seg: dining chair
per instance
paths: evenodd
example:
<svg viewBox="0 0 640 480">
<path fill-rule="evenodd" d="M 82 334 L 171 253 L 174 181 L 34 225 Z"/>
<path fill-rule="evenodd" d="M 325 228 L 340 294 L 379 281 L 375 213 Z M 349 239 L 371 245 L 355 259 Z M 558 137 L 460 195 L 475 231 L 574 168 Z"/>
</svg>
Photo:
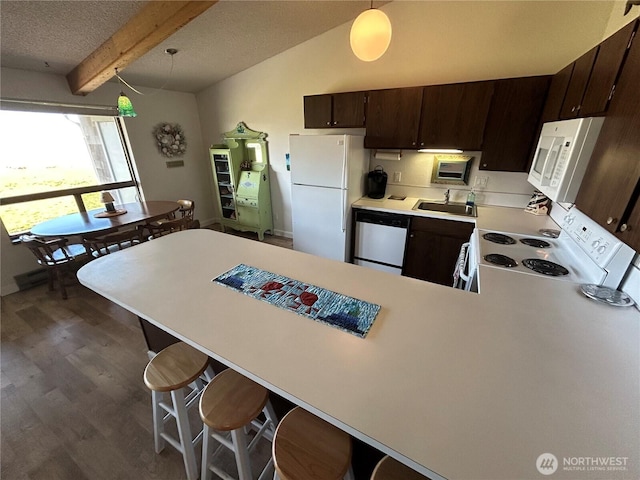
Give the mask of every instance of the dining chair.
<svg viewBox="0 0 640 480">
<path fill-rule="evenodd" d="M 152 222 L 148 222 L 147 225 L 159 226 L 161 224 L 179 218 L 183 218 L 188 217 L 192 221 L 194 221 L 195 202 L 192 200 L 185 199 L 181 199 L 176 201 L 180 206 L 177 212 L 173 212 L 165 218 L 157 220 Z M 179 216 L 175 214 L 178 212 Z"/>
<path fill-rule="evenodd" d="M 157 238 L 172 233 L 179 231 L 190 229 L 194 223 L 190 217 L 186 216 L 181 218 L 177 218 L 172 220 L 166 220 L 156 225 L 150 224 L 145 224 L 143 227 L 149 231 L 149 239 Z"/>
<path fill-rule="evenodd" d="M 194 219 L 195 203 L 193 200 L 181 199 L 176 201 L 180 206 L 178 211 L 182 218 L 188 217 L 192 220 Z"/>
<path fill-rule="evenodd" d="M 49 291 L 53 291 L 56 278 L 59 282 L 62 299 L 68 299 L 64 277 L 68 273 L 72 264 L 74 264 L 77 258 L 85 254 L 85 248 L 79 244 L 68 244 L 68 239 L 64 238 L 59 238 L 47 239 L 31 235 L 22 235 L 20 238 L 21 244 L 28 248 L 33 253 L 37 260 L 38 264 L 45 268 L 48 272 L 49 282 Z"/>
<path fill-rule="evenodd" d="M 83 236 L 83 242 L 87 253 L 91 258 L 96 258 L 142 243 L 143 239 L 143 227 L 139 226 L 135 228 L 123 231 L 112 230 L 104 234 L 97 236 Z"/>
</svg>

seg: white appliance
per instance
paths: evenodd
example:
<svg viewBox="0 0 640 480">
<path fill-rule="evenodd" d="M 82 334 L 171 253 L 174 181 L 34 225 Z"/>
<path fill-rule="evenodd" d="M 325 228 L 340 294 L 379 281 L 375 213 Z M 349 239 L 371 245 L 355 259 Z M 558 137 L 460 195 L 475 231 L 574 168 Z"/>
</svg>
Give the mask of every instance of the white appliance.
<svg viewBox="0 0 640 480">
<path fill-rule="evenodd" d="M 534 154 L 532 166 L 527 181 L 552 200 L 561 203 L 574 203 L 577 194 L 604 120 L 603 116 L 544 123 L 542 128 L 540 137 Z"/>
<path fill-rule="evenodd" d="M 351 204 L 364 195 L 364 185 L 369 162 L 368 151 L 364 149 L 364 137 L 348 135 L 290 135 L 289 142 L 290 151 L 293 235 L 293 249 L 331 259 L 342 261 L 348 261 L 350 245 Z"/>
<path fill-rule="evenodd" d="M 538 275 L 555 280 L 602 285 L 616 289 L 622 282 L 634 256 L 633 250 L 577 209 L 572 207 L 564 216 L 561 223 L 561 230 L 553 231 L 540 231 L 539 235 L 527 236 L 514 233 L 474 230 L 471 240 L 473 255 L 469 269 L 477 274 L 478 266 L 497 268 L 516 274 Z M 479 285 L 483 281 L 480 274 Z"/>
<path fill-rule="evenodd" d="M 402 270 L 408 230 L 410 221 L 409 216 L 375 211 L 356 210 L 355 217 L 354 264 L 363 266 L 400 275 Z"/>
</svg>

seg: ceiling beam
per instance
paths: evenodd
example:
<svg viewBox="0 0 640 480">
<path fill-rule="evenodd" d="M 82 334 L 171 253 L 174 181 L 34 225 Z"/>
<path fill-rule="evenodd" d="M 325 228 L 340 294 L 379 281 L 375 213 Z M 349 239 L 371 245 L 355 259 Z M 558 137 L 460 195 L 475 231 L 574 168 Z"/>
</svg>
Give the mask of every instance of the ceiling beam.
<svg viewBox="0 0 640 480">
<path fill-rule="evenodd" d="M 153 0 L 148 3 L 120 29 L 72 70 L 66 76 L 71 92 L 75 95 L 85 95 L 93 91 L 114 76 L 116 68 L 121 70 L 142 56 L 216 3 L 218 1 L 157 1 Z"/>
</svg>

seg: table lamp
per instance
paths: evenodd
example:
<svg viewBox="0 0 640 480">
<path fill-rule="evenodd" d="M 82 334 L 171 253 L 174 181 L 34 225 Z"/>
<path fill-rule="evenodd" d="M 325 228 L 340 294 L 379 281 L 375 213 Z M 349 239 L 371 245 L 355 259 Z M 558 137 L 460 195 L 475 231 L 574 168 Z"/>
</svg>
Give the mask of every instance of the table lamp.
<svg viewBox="0 0 640 480">
<path fill-rule="evenodd" d="M 107 212 L 115 212 L 115 208 L 113 203 L 115 200 L 109 191 L 105 191 L 101 193 L 100 200 L 105 206 Z"/>
</svg>

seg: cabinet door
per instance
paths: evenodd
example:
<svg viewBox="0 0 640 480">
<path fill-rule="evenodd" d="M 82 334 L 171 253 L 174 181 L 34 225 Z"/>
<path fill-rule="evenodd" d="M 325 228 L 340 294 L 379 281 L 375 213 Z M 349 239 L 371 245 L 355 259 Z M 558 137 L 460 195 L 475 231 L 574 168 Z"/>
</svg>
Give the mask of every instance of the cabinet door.
<svg viewBox="0 0 640 480">
<path fill-rule="evenodd" d="M 383 90 L 377 90 L 369 92 L 369 100 L 367 104 L 366 125 L 365 148 L 397 148 L 416 149 L 423 87 L 412 87 Z"/>
<path fill-rule="evenodd" d="M 494 82 L 476 82 L 424 87 L 423 93 L 419 141 L 419 148 L 457 148 L 465 150 L 480 150 L 482 146 L 483 134 L 493 92 Z"/>
<path fill-rule="evenodd" d="M 579 116 L 584 117 L 605 112 L 607 108 L 612 92 L 614 84 L 619 72 L 637 22 L 632 22 L 601 43 L 589 80 L 582 103 Z"/>
<path fill-rule="evenodd" d="M 560 116 L 561 119 L 569 119 L 578 117 L 580 113 L 581 105 L 590 75 L 592 71 L 599 46 L 598 45 L 579 58 L 574 62 L 574 66 L 566 95 L 561 109 Z"/>
<path fill-rule="evenodd" d="M 304 96 L 304 120 L 305 128 L 327 128 L 331 127 L 332 115 L 332 97 L 331 93 L 326 95 L 322 95 Z"/>
<path fill-rule="evenodd" d="M 344 93 L 333 94 L 333 126 L 337 128 L 361 128 L 365 126 L 365 92 L 348 92 Z"/>
<path fill-rule="evenodd" d="M 480 169 L 498 171 L 527 172 L 534 143 L 537 139 L 539 121 L 551 79 L 550 75 L 499 80 L 495 84 L 495 88 L 485 129 Z"/>
<path fill-rule="evenodd" d="M 637 85 L 640 74 L 640 41 L 633 41 L 616 87 L 616 91 L 611 103 L 605 120 L 576 200 L 576 204 L 578 208 L 609 231 L 614 233 L 631 247 L 640 251 L 640 243 L 638 232 L 640 226 L 632 223 L 638 221 L 638 196 L 640 192 L 640 134 L 640 90 Z M 626 225 L 625 231 L 621 231 L 621 225 Z"/>
<path fill-rule="evenodd" d="M 575 63 L 571 63 L 557 73 L 552 78 L 542 115 L 541 120 L 542 123 L 554 121 L 558 121 L 560 118 L 560 113 L 569 84 Z"/>
<path fill-rule="evenodd" d="M 411 229 L 404 261 L 403 275 L 452 287 L 453 281 L 453 274 L 461 246 L 468 241 L 473 231 L 473 224 L 469 223 L 421 217 L 412 217 Z"/>
</svg>

